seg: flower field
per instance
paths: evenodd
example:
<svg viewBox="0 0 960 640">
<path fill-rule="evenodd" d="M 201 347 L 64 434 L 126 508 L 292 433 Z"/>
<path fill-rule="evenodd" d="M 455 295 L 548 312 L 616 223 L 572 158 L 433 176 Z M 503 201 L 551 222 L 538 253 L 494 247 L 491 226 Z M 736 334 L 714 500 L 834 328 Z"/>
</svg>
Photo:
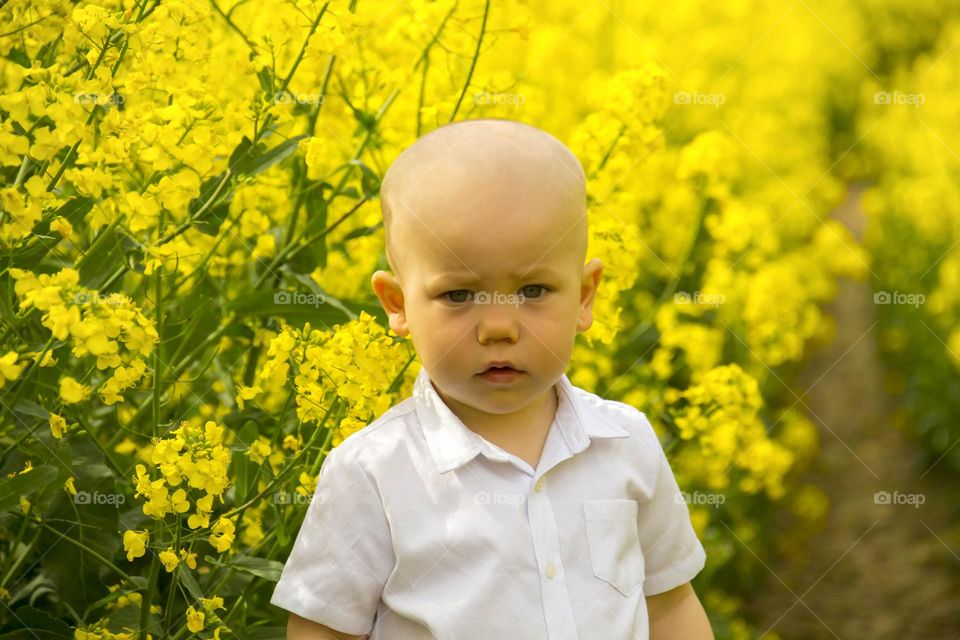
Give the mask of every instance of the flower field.
<svg viewBox="0 0 960 640">
<path fill-rule="evenodd" d="M 681 2 L 668 7 L 632 2 L 297 0 L 121 0 L 9 2 L 0 12 L 0 409 L 0 638 L 31 630 L 45 638 L 282 638 L 287 614 L 267 603 L 302 520 L 326 453 L 408 394 L 420 366 L 411 343 L 390 331 L 369 282 L 374 270 L 385 269 L 379 181 L 396 155 L 418 137 L 447 122 L 480 117 L 515 118 L 552 132 L 575 152 L 587 174 L 591 256 L 605 263 L 594 326 L 578 340 L 569 374 L 573 384 L 642 409 L 660 434 L 709 559 L 694 582 L 718 638 L 745 640 L 763 634 L 740 608 L 762 584 L 757 558 L 789 557 L 825 522 L 831 500 L 803 477 L 816 465 L 824 430 L 794 382 L 813 349 L 831 341 L 835 326 L 827 308 L 843 279 L 870 281 L 877 294 L 881 344 L 901 422 L 936 456 L 960 469 L 960 269 L 960 140 L 956 123 L 960 52 L 960 1 Z M 867 181 L 868 232 L 862 244 L 831 215 L 854 180 Z M 787 535 L 770 535 L 774 521 L 787 520 Z"/>
</svg>

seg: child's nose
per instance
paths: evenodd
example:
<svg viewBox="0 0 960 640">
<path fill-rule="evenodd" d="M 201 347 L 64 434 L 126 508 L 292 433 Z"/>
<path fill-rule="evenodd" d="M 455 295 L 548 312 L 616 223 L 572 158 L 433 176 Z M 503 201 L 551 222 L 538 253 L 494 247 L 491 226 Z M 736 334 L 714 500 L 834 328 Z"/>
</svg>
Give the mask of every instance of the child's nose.
<svg viewBox="0 0 960 640">
<path fill-rule="evenodd" d="M 515 316 L 514 310 L 504 305 L 489 305 L 489 308 L 482 310 L 477 326 L 477 333 L 478 341 L 482 344 L 493 341 L 507 340 L 512 343 L 517 341 L 519 337 L 519 321 Z"/>
</svg>

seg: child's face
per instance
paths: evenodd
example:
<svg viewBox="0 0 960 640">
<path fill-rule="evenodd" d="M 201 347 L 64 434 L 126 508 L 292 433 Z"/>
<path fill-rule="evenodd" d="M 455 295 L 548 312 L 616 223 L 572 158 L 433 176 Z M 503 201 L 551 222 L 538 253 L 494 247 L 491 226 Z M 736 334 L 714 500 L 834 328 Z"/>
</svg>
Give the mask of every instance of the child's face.
<svg viewBox="0 0 960 640">
<path fill-rule="evenodd" d="M 508 171 L 483 165 L 467 171 L 461 166 L 434 167 L 397 203 L 391 240 L 399 278 L 380 270 L 372 277 L 373 286 L 390 319 L 391 328 L 400 336 L 410 335 L 420 359 L 435 385 L 446 395 L 488 414 L 512 413 L 544 395 L 567 369 L 577 332 L 587 330 L 592 322 L 592 303 L 603 269 L 598 259 L 584 265 L 586 222 L 582 202 L 557 188 L 557 175 L 543 175 L 544 167 L 514 163 Z M 493 381 L 481 375 L 493 361 L 508 361 L 519 373 L 510 381 Z"/>
</svg>

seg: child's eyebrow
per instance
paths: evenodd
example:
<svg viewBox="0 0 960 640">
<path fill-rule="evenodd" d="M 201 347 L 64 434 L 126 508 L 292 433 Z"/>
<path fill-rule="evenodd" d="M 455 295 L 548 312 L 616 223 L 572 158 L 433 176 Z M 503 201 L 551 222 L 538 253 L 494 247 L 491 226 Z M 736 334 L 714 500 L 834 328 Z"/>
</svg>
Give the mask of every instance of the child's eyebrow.
<svg viewBox="0 0 960 640">
<path fill-rule="evenodd" d="M 468 284 L 472 284 L 480 282 L 480 278 L 471 272 L 443 272 L 434 275 L 428 279 L 427 284 L 432 287 L 448 282 L 458 282 Z M 520 272 L 512 272 L 507 276 L 514 280 L 528 279 L 537 277 L 556 278 L 560 277 L 560 273 L 551 267 L 543 266 L 538 266 L 531 269 Z"/>
</svg>

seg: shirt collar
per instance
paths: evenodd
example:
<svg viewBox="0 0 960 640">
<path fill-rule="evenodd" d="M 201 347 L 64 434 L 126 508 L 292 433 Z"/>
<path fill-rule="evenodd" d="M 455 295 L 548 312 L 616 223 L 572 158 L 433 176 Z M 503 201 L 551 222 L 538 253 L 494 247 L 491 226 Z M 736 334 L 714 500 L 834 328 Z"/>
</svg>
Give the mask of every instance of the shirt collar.
<svg viewBox="0 0 960 640">
<path fill-rule="evenodd" d="M 464 425 L 443 401 L 432 385 L 426 370 L 422 365 L 413 386 L 412 394 L 417 415 L 432 457 L 441 473 L 457 468 L 482 453 L 489 458 L 502 461 L 507 459 L 500 450 Z M 571 455 L 581 452 L 588 446 L 592 438 L 608 438 L 629 437 L 629 432 L 613 422 L 582 394 L 587 393 L 572 385 L 566 374 L 562 374 L 555 386 L 559 400 L 555 420 L 551 427 L 557 426 Z"/>
</svg>

